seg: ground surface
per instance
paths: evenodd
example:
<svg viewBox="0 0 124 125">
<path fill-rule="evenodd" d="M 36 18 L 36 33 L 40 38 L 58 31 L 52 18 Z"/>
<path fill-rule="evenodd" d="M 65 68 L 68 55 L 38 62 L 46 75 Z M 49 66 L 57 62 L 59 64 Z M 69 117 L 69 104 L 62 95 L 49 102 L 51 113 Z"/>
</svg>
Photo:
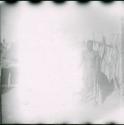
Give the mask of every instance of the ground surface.
<svg viewBox="0 0 124 125">
<path fill-rule="evenodd" d="M 3 123 L 16 123 L 35 122 L 57 122 L 69 122 L 73 123 L 92 122 L 97 122 L 103 119 L 103 118 L 105 119 L 107 115 L 111 113 L 115 110 L 119 109 L 120 104 L 119 106 L 120 99 L 119 92 L 120 91 L 116 90 L 108 97 L 104 103 L 99 106 L 94 107 L 90 107 L 82 105 L 83 104 L 78 104 L 78 108 L 75 108 L 72 112 L 71 109 L 69 114 L 66 109 L 60 110 L 58 107 L 58 111 L 63 112 L 65 111 L 68 115 L 65 119 L 63 116 L 64 116 L 64 112 L 62 116 L 62 114 L 58 113 L 58 116 L 57 115 L 56 116 L 57 112 L 55 110 L 51 110 L 49 107 L 49 111 L 45 111 L 47 112 L 46 114 L 44 109 L 43 111 L 43 107 L 45 100 L 44 98 L 43 103 L 41 103 L 40 99 L 38 99 L 36 98 L 33 104 L 27 102 L 27 104 L 26 105 L 26 100 L 24 103 L 20 103 L 20 101 L 16 93 L 16 88 L 7 92 L 2 95 L 2 105 L 3 119 Z M 39 119 L 36 118 L 36 116 L 42 119 L 44 120 L 38 121 Z M 24 117 L 23 112 L 27 113 Z M 37 113 L 33 113 L 35 112 L 39 112 L 39 114 Z M 30 120 L 32 118 L 35 120 Z M 55 111 L 55 113 L 52 112 Z M 53 120 L 50 119 L 54 118 L 53 119 Z M 49 119 L 46 118 L 48 117 Z M 23 98 L 25 98 L 24 96 Z M 39 102 L 39 106 L 38 104 Z M 51 105 L 50 103 L 49 105 Z M 46 107 L 47 109 L 47 106 Z M 57 110 L 57 107 L 56 108 Z M 40 113 L 41 112 L 43 113 Z M 52 116 L 53 115 L 55 116 Z M 60 115 L 60 118 L 59 116 Z M 28 117 L 29 116 L 31 117 Z"/>
</svg>

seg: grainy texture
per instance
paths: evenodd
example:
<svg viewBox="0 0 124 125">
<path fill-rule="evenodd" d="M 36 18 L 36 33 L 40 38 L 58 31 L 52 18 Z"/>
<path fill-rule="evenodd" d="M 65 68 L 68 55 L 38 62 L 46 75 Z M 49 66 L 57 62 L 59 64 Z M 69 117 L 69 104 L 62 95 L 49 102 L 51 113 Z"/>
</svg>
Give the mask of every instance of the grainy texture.
<svg viewBox="0 0 124 125">
<path fill-rule="evenodd" d="M 0 79 L 2 91 L 1 90 L 2 106 L 2 122 L 5 123 L 87 123 L 85 122 L 96 123 L 114 122 L 123 123 L 124 119 L 119 119 L 118 115 L 123 116 L 124 92 L 123 78 L 124 72 L 123 68 L 124 68 L 124 22 L 121 18 L 124 16 L 123 6 L 122 2 L 114 2 L 111 6 L 104 5 L 97 1 L 91 2 L 85 5 L 81 5 L 75 1 L 66 2 L 61 5 L 58 5 L 51 1 L 47 1 L 34 5 L 24 1 L 14 5 L 4 4 L 2 5 L 1 22 L 1 42 L 0 40 L 1 48 L 1 58 L 0 62 L 1 66 Z"/>
</svg>

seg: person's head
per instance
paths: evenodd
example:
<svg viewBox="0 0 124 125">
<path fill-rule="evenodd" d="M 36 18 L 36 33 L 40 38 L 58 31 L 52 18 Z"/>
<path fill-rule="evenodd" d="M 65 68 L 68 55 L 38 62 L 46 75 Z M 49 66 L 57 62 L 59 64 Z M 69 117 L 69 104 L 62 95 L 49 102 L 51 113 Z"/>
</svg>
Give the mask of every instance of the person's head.
<svg viewBox="0 0 124 125">
<path fill-rule="evenodd" d="M 92 40 L 88 40 L 87 43 L 87 47 L 89 51 L 92 51 L 93 49 L 93 41 Z"/>
</svg>

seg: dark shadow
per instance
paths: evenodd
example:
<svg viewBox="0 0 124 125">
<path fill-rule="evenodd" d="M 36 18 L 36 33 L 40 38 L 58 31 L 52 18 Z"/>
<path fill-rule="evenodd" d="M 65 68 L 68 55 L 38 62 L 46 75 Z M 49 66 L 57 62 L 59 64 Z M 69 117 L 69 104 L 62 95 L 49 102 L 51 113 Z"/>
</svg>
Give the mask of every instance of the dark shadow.
<svg viewBox="0 0 124 125">
<path fill-rule="evenodd" d="M 5 2 L 8 4 L 15 4 L 19 1 L 15 0 L 6 0 Z"/>
<path fill-rule="evenodd" d="M 28 1 L 29 3 L 33 5 L 37 5 L 41 3 L 43 1 L 39 0 L 31 0 L 33 1 Z"/>
<path fill-rule="evenodd" d="M 81 1 L 81 0 L 76 1 L 79 3 L 77 4 L 83 4 L 81 5 L 86 4 L 87 4 L 91 1 L 85 0 Z"/>
<path fill-rule="evenodd" d="M 61 5 L 65 3 L 67 1 L 61 0 L 56 1 L 58 0 L 56 0 L 52 1 L 56 4 L 61 4 Z"/>
<path fill-rule="evenodd" d="M 12 68 L 2 68 L 1 73 L 1 87 L 2 91 L 1 89 L 2 94 L 3 94 L 9 91 L 13 88 L 14 88 L 14 87 L 16 83 L 17 73 L 17 69 L 14 67 L 10 67 Z"/>
<path fill-rule="evenodd" d="M 115 1 L 109 0 L 105 0 L 100 2 L 102 2 L 102 3 L 106 5 L 107 3 L 109 5 L 113 3 Z"/>
</svg>

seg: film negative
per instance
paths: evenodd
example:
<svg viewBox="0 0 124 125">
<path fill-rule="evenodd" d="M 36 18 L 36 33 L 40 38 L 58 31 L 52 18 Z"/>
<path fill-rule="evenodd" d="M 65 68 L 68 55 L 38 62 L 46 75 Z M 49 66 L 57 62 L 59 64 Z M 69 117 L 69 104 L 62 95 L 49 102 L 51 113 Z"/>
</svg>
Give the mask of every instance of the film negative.
<svg viewBox="0 0 124 125">
<path fill-rule="evenodd" d="M 0 120 L 1 124 L 14 124 L 18 123 L 25 124 L 23 123 L 38 124 L 74 124 L 117 124 L 124 123 L 123 117 L 124 107 L 123 108 L 124 100 L 124 68 L 124 20 L 124 1 L 110 1 L 107 3 L 104 1 L 58 1 L 37 1 L 33 2 L 25 1 L 0 2 Z"/>
</svg>

